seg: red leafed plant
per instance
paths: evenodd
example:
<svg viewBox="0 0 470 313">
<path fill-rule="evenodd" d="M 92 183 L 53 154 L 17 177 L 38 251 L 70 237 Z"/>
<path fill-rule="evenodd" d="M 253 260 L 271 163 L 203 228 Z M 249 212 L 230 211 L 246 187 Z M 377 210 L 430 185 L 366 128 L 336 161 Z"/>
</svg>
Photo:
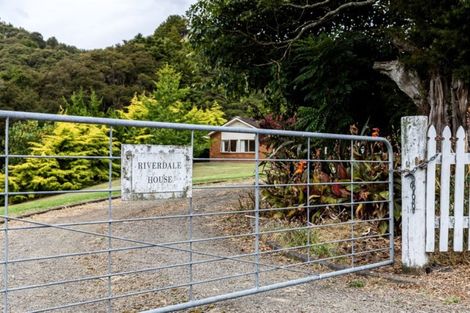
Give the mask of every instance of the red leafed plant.
<svg viewBox="0 0 470 313">
<path fill-rule="evenodd" d="M 270 209 L 265 214 L 276 218 L 305 220 L 307 216 L 306 206 L 311 206 L 309 220 L 314 223 L 316 219 L 325 218 L 333 214 L 337 217 L 345 220 L 350 219 L 351 203 L 355 203 L 352 208 L 356 219 L 380 219 L 386 217 L 388 213 L 388 201 L 389 194 L 387 182 L 389 178 L 388 163 L 388 154 L 383 144 L 378 142 L 346 141 L 329 141 L 311 139 L 309 158 L 307 139 L 298 137 L 266 136 L 262 139 L 271 152 L 266 161 L 262 162 L 262 170 L 265 187 L 261 189 L 262 201 L 262 206 Z M 287 120 L 270 115 L 264 122 L 263 126 L 269 128 L 286 128 L 295 124 L 295 117 Z M 387 223 L 378 223 L 379 231 L 383 233 L 387 230 Z M 379 128 L 374 128 L 371 134 L 375 137 L 379 135 Z M 357 126 L 351 125 L 351 133 L 357 132 Z"/>
</svg>

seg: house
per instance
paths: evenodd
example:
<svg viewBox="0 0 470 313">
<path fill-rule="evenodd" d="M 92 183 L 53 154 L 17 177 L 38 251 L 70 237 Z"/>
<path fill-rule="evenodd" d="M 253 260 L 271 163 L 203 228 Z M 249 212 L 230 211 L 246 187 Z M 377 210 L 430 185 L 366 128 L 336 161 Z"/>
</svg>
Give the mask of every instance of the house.
<svg viewBox="0 0 470 313">
<path fill-rule="evenodd" d="M 238 133 L 214 131 L 215 132 L 208 133 L 211 141 L 210 152 L 210 158 L 225 159 L 255 159 L 255 133 Z M 239 117 L 235 117 L 221 127 L 234 128 L 250 128 L 254 129 L 259 128 L 259 123 L 252 119 Z M 264 158 L 267 150 L 264 145 L 260 144 L 259 153 L 259 158 Z"/>
</svg>

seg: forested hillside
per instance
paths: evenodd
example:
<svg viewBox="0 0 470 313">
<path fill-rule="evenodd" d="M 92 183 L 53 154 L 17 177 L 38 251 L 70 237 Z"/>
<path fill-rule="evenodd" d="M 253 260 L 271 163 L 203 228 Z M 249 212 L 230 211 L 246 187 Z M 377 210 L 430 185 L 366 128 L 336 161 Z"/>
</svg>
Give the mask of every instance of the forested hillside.
<svg viewBox="0 0 470 313">
<path fill-rule="evenodd" d="M 121 109 L 129 105 L 134 95 L 152 91 L 155 86 L 156 72 L 165 65 L 171 65 L 181 76 L 182 87 L 191 87 L 186 99 L 205 109 L 216 101 L 225 107 L 228 115 L 244 114 L 239 105 L 233 105 L 233 100 L 220 85 L 215 84 L 210 80 L 214 73 L 194 51 L 187 39 L 187 23 L 184 18 L 177 16 L 170 16 L 165 23 L 161 24 L 151 36 L 145 37 L 139 34 L 132 39 L 108 48 L 85 51 L 60 43 L 53 37 L 46 39 L 39 33 L 25 30 L 0 21 L 0 109 L 56 113 L 65 109 L 70 113 L 79 113 L 82 108 L 76 108 L 73 99 L 81 98 L 86 104 L 93 96 L 99 103 L 98 111 L 104 114 L 110 110 Z M 231 106 L 236 109 L 230 111 Z"/>
<path fill-rule="evenodd" d="M 52 111 L 57 110 L 58 106 L 57 100 L 53 105 L 50 100 L 51 96 L 45 90 L 48 84 L 49 74 L 54 66 L 62 60 L 76 57 L 79 53 L 78 49 L 58 43 L 54 37 L 44 40 L 41 34 L 35 32 L 31 33 L 25 30 L 17 28 L 11 25 L 0 22 L 0 108 L 5 109 L 19 110 Z"/>
</svg>

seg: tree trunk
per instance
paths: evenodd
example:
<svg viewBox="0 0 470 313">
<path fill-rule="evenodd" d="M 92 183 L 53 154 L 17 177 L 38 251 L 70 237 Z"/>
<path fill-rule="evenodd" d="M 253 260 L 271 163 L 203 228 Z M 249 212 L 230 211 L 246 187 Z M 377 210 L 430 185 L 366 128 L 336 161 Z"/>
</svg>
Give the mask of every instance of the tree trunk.
<svg viewBox="0 0 470 313">
<path fill-rule="evenodd" d="M 423 93 L 424 88 L 422 82 L 418 76 L 414 71 L 405 70 L 404 66 L 397 60 L 392 61 L 382 62 L 375 62 L 373 66 L 374 69 L 379 71 L 387 76 L 395 82 L 400 90 L 410 97 L 417 107 L 419 112 L 422 114 L 428 114 L 426 102 L 426 98 Z"/>
<path fill-rule="evenodd" d="M 456 80 L 454 79 L 452 83 L 451 96 L 453 108 L 452 110 L 453 114 L 452 119 L 452 125 L 455 132 L 459 126 L 462 125 L 468 130 L 470 126 L 469 121 L 469 88 L 460 80 Z"/>
<path fill-rule="evenodd" d="M 447 89 L 445 83 L 439 74 L 437 74 L 432 76 L 429 82 L 428 94 L 427 99 L 429 110 L 429 120 L 432 125 L 434 125 L 438 134 L 441 134 L 444 127 L 449 124 L 450 119 L 448 116 L 448 103 L 446 100 L 448 87 Z"/>
<path fill-rule="evenodd" d="M 439 134 L 446 125 L 450 126 L 454 134 L 455 134 L 459 126 L 462 126 L 469 131 L 470 121 L 469 92 L 469 86 L 459 79 L 452 77 L 450 80 L 438 73 L 433 73 L 426 84 L 418 77 L 417 73 L 411 70 L 406 70 L 398 60 L 384 62 L 376 62 L 373 68 L 388 76 L 397 84 L 398 88 L 411 98 L 416 105 L 419 114 L 428 115 L 430 124 L 434 125 Z M 423 87 L 427 85 L 427 88 Z"/>
</svg>

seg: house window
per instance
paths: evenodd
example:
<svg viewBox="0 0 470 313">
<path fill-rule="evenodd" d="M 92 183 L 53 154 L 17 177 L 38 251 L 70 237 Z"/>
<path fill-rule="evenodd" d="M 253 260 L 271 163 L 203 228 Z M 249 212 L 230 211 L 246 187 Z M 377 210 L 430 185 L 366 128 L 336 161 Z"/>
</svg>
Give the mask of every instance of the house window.
<svg viewBox="0 0 470 313">
<path fill-rule="evenodd" d="M 255 141 L 253 140 L 241 140 L 240 149 L 241 147 L 241 152 L 255 152 Z"/>
<path fill-rule="evenodd" d="M 255 141 L 253 140 L 223 140 L 221 144 L 221 151 L 224 152 L 254 152 L 255 150 Z"/>
<path fill-rule="evenodd" d="M 222 152 L 237 152 L 237 140 L 224 140 L 223 139 L 221 149 L 222 147 Z"/>
</svg>

